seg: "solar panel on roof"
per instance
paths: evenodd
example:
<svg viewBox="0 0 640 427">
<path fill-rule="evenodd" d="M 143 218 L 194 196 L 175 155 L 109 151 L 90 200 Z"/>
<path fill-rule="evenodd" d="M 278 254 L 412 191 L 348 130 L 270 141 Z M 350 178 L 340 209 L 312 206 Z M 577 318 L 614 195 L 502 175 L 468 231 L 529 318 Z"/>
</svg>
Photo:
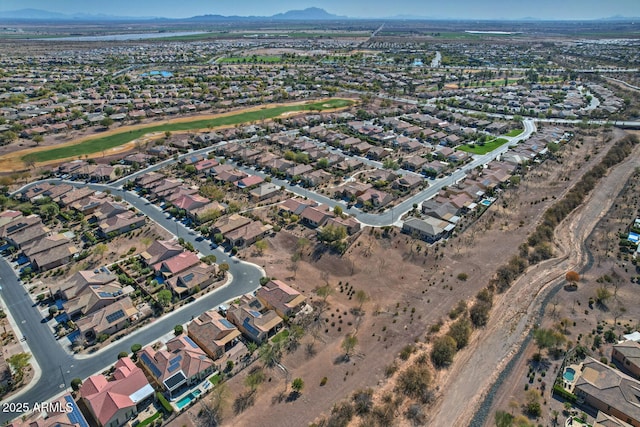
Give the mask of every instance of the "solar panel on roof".
<svg viewBox="0 0 640 427">
<path fill-rule="evenodd" d="M 259 332 L 254 326 L 250 324 L 249 318 L 246 318 L 243 323 L 244 328 L 252 335 L 257 338 L 259 336 Z"/>
<path fill-rule="evenodd" d="M 165 386 L 170 390 L 174 389 L 175 387 L 179 385 L 186 380 L 186 377 L 182 371 L 180 371 L 175 374 L 169 378 L 164 381 Z"/>
<path fill-rule="evenodd" d="M 70 422 L 75 425 L 76 424 L 82 427 L 89 427 L 87 422 L 81 413 L 78 407 L 75 402 L 71 396 L 65 396 L 65 401 L 66 399 L 67 404 L 71 404 L 71 412 L 67 412 L 67 416 Z"/>
<path fill-rule="evenodd" d="M 151 360 L 146 353 L 142 353 L 140 357 L 143 362 L 152 372 L 154 376 L 159 378 L 161 376 L 161 372 L 159 370 Z"/>
<path fill-rule="evenodd" d="M 117 311 L 113 313 L 106 316 L 106 320 L 110 323 L 111 323 L 125 316 L 125 314 L 123 310 L 117 310 Z"/>
<path fill-rule="evenodd" d="M 224 327 L 232 329 L 233 328 L 234 328 L 233 324 L 226 319 L 225 320 L 224 318 L 220 320 L 220 322 Z"/>
<path fill-rule="evenodd" d="M 249 310 L 249 313 L 253 315 L 252 316 L 256 317 L 260 317 L 262 315 L 257 311 L 253 310 Z"/>
<path fill-rule="evenodd" d="M 185 336 L 184 339 L 186 342 L 194 348 L 198 348 L 197 344 L 190 338 L 187 336 Z"/>
<path fill-rule="evenodd" d="M 183 277 L 183 281 L 186 283 L 190 282 L 194 277 L 194 275 L 193 273 L 189 273 Z"/>
<path fill-rule="evenodd" d="M 178 355 L 178 356 L 170 360 L 169 362 L 171 365 L 176 364 L 178 364 L 182 359 L 182 355 Z"/>
</svg>

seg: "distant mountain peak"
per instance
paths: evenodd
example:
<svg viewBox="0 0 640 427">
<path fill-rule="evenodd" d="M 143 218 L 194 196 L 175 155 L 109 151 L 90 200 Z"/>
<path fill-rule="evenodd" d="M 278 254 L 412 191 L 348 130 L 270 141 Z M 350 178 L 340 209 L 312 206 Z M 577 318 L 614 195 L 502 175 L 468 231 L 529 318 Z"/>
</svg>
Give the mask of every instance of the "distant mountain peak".
<svg viewBox="0 0 640 427">
<path fill-rule="evenodd" d="M 311 7 L 301 10 L 290 10 L 286 12 L 277 14 L 271 16 L 272 19 L 299 20 L 321 20 L 344 19 L 345 17 L 340 16 L 329 13 L 325 10 L 321 8 L 315 7 Z"/>
</svg>

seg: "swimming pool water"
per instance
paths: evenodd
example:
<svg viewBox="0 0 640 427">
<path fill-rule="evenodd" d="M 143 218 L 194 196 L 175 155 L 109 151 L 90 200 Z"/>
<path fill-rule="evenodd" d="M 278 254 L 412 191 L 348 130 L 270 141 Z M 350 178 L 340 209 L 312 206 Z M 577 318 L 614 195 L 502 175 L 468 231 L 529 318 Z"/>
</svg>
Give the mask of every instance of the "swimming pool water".
<svg viewBox="0 0 640 427">
<path fill-rule="evenodd" d="M 567 381 L 571 382 L 574 380 L 575 376 L 575 370 L 572 368 L 566 368 L 565 372 L 563 374 L 563 378 Z"/>
<path fill-rule="evenodd" d="M 194 391 L 185 396 L 176 402 L 176 406 L 180 409 L 181 409 L 189 404 L 193 400 L 198 397 L 201 393 L 201 391 L 199 390 L 194 390 Z"/>
</svg>

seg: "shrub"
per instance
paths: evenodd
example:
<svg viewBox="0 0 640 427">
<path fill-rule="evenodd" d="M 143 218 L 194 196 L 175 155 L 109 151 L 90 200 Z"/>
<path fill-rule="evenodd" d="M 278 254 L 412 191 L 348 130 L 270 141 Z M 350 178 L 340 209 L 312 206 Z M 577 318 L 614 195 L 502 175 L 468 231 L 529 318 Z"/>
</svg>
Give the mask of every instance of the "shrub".
<svg viewBox="0 0 640 427">
<path fill-rule="evenodd" d="M 108 334 L 102 333 L 103 334 L 99 334 L 97 337 L 98 342 L 102 343 L 102 342 L 106 341 L 109 337 L 109 335 Z"/>
<path fill-rule="evenodd" d="M 326 384 L 328 380 L 328 379 L 326 376 L 322 378 L 320 382 L 320 386 L 322 386 L 326 385 Z"/>
<path fill-rule="evenodd" d="M 466 281 L 468 277 L 467 273 L 459 273 L 457 276 L 458 280 L 462 281 Z"/>
<path fill-rule="evenodd" d="M 126 357 L 128 357 L 128 353 L 124 351 L 123 351 L 119 353 L 117 357 L 119 359 Z"/>
<path fill-rule="evenodd" d="M 182 325 L 176 325 L 174 328 L 174 334 L 177 336 L 181 335 L 183 333 L 183 329 L 184 330 Z"/>
<path fill-rule="evenodd" d="M 408 397 L 418 399 L 424 403 L 429 403 L 433 398 L 433 394 L 431 390 L 432 375 L 430 370 L 426 365 L 414 364 L 400 374 L 397 381 L 396 390 Z"/>
<path fill-rule="evenodd" d="M 136 344 L 138 343 L 131 345 L 131 352 L 135 354 L 136 353 L 141 350 L 142 347 L 141 344 Z"/>
<path fill-rule="evenodd" d="M 72 379 L 70 384 L 71 386 L 74 391 L 78 391 L 80 388 L 82 384 L 82 379 L 78 378 L 73 378 L 75 379 Z"/>
<path fill-rule="evenodd" d="M 161 392 L 156 392 L 156 396 L 158 401 L 161 405 L 165 413 L 169 414 L 173 412 L 173 408 Z"/>
<path fill-rule="evenodd" d="M 470 321 L 464 318 L 462 318 L 455 322 L 451 325 L 447 335 L 448 335 L 454 339 L 457 345 L 457 349 L 459 350 L 465 347 L 468 342 L 472 332 L 472 327 Z"/>
<path fill-rule="evenodd" d="M 434 342 L 433 347 L 431 351 L 431 359 L 435 366 L 440 368 L 445 367 L 451 364 L 454 356 L 457 350 L 457 342 L 450 336 L 446 335 L 439 338 Z"/>
<path fill-rule="evenodd" d="M 400 357 L 401 359 L 406 361 L 415 350 L 415 346 L 408 344 L 402 349 L 400 353 Z"/>
</svg>

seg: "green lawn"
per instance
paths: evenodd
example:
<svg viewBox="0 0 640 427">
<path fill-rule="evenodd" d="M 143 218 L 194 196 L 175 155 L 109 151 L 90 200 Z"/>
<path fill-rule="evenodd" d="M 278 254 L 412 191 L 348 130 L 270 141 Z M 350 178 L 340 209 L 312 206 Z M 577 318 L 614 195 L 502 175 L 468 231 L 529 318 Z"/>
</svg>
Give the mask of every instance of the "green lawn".
<svg viewBox="0 0 640 427">
<path fill-rule="evenodd" d="M 210 383 L 214 386 L 218 384 L 222 379 L 221 373 L 220 375 L 219 373 L 209 378 Z"/>
<path fill-rule="evenodd" d="M 152 424 L 154 421 L 162 416 L 162 413 L 160 412 L 156 412 L 155 414 L 148 418 L 142 421 L 138 424 L 138 427 L 143 427 Z"/>
<path fill-rule="evenodd" d="M 487 142 L 483 145 L 474 144 L 474 145 L 465 144 L 458 147 L 459 150 L 464 151 L 475 154 L 479 154 L 482 155 L 494 150 L 504 144 L 508 142 L 505 138 L 498 138 L 491 141 Z"/>
<path fill-rule="evenodd" d="M 193 121 L 155 125 L 134 130 L 127 131 L 103 137 L 93 138 L 71 146 L 55 148 L 26 155 L 21 159 L 26 162 L 42 162 L 76 157 L 101 152 L 122 145 L 149 133 L 171 131 L 183 131 L 212 128 L 220 126 L 239 124 L 278 117 L 285 112 L 321 110 L 344 107 L 352 105 L 352 101 L 341 99 L 331 99 L 329 100 L 300 105 L 291 105 L 267 108 L 251 111 L 205 120 L 194 118 Z"/>
<path fill-rule="evenodd" d="M 277 334 L 272 338 L 272 342 L 275 344 L 285 340 L 289 335 L 289 330 L 285 329 L 283 330 Z"/>
<path fill-rule="evenodd" d="M 515 137 L 521 134 L 525 130 L 521 129 L 515 129 L 505 134 L 505 136 L 510 137 Z"/>
<path fill-rule="evenodd" d="M 273 55 L 271 56 L 266 56 L 258 55 L 256 56 L 230 57 L 221 58 L 217 63 L 229 63 L 233 64 L 244 63 L 278 63 L 282 61 L 282 57 Z"/>
</svg>

